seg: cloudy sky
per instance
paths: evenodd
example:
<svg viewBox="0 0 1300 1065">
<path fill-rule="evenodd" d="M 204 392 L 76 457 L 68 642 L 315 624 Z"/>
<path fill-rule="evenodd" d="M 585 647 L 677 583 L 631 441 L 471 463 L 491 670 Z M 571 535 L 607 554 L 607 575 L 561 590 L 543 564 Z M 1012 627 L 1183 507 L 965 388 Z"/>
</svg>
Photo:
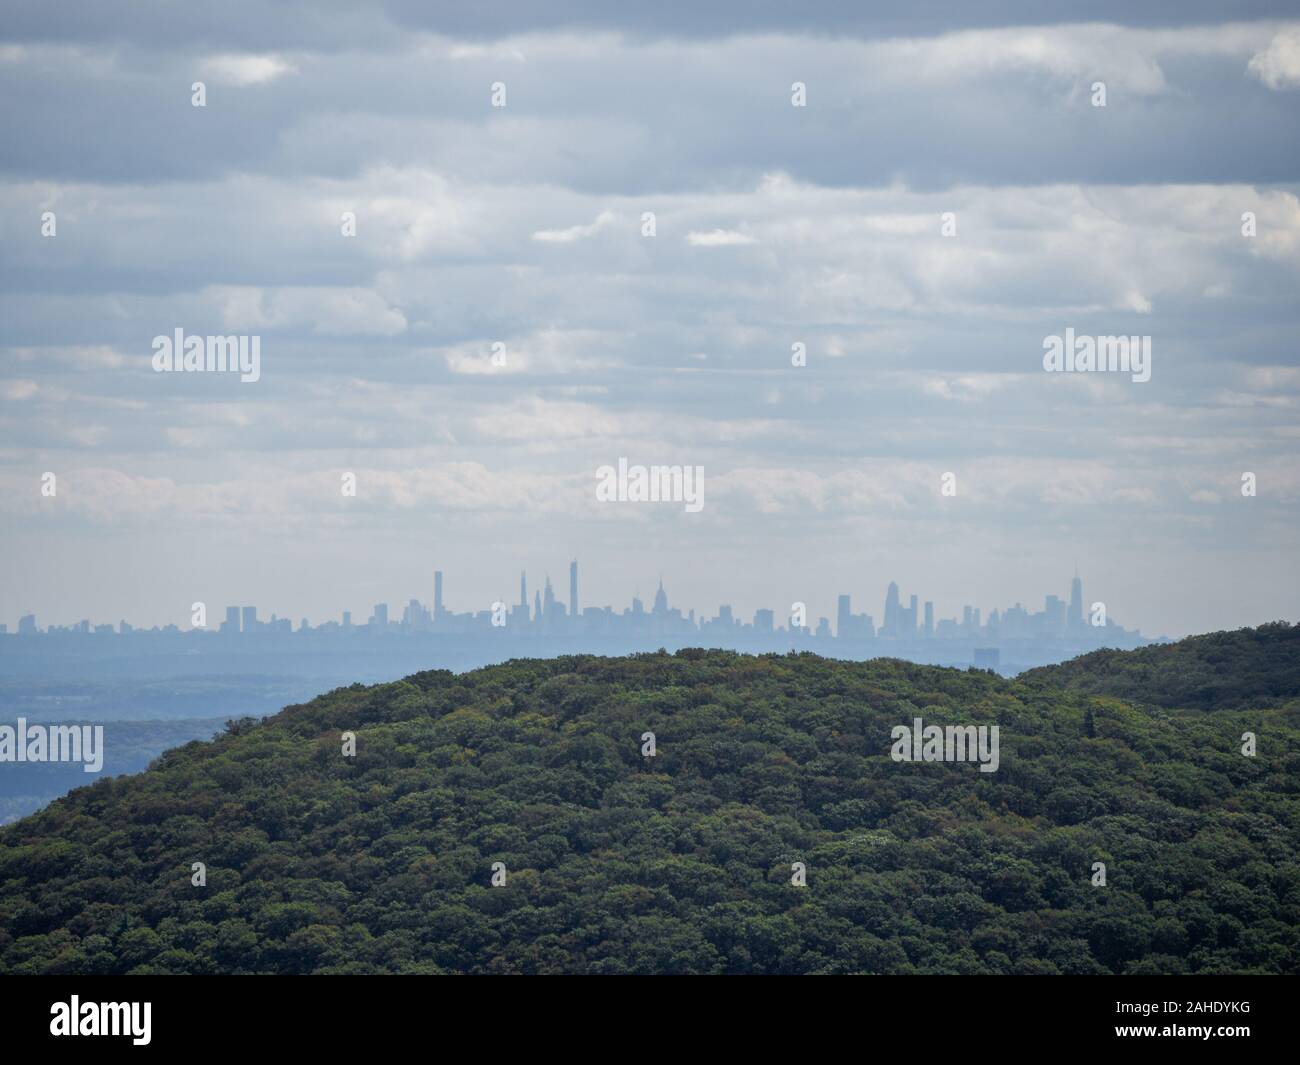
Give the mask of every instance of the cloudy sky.
<svg viewBox="0 0 1300 1065">
<path fill-rule="evenodd" d="M 413 2 L 300 6 L 115 4 L 7 4 L 0 47 L 0 620 L 186 622 L 193 600 L 320 620 L 432 594 L 432 570 L 444 569 L 449 607 L 479 610 L 549 572 L 566 599 L 568 559 L 581 559 L 584 603 L 622 605 L 663 578 L 675 604 L 711 612 L 806 602 L 815 619 L 844 591 L 879 620 L 889 579 L 949 614 L 1066 594 L 1073 567 L 1119 623 L 1174 635 L 1300 616 L 1300 358 L 1300 26 L 1281 4 L 1242 3 L 1225 23 L 1218 4 L 1094 5 L 1081 25 L 1076 5 L 1001 3 L 977 19 L 962 3 L 881 19 L 828 4 L 599 5 L 502 3 L 446 14 Z M 595 470 L 619 459 L 704 466 L 705 508 L 597 503 Z M 1043 338 L 1065 332 L 1151 336 L 1152 380 L 1043 372 Z M 153 372 L 151 341 L 174 332 L 260 336 L 262 378 Z M 1242 473 L 1256 474 L 1257 496 L 1242 497 Z M 356 473 L 356 498 L 341 494 L 343 472 Z"/>
</svg>

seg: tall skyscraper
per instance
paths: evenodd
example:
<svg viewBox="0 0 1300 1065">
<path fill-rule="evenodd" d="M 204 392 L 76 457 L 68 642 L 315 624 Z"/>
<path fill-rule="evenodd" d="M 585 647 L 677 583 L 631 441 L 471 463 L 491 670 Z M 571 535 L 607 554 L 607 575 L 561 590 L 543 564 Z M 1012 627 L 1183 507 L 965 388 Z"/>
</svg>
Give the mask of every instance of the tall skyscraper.
<svg viewBox="0 0 1300 1065">
<path fill-rule="evenodd" d="M 371 626 L 381 631 L 386 630 L 388 626 L 388 606 L 384 603 L 374 605 L 371 621 Z"/>
<path fill-rule="evenodd" d="M 528 605 L 527 596 L 526 571 L 521 570 L 520 577 L 520 595 L 519 604 L 526 612 Z"/>
<path fill-rule="evenodd" d="M 926 601 L 924 605 L 924 635 L 928 637 L 933 635 L 934 629 L 934 605 L 932 601 Z"/>
<path fill-rule="evenodd" d="M 570 600 L 569 604 L 570 616 L 576 618 L 579 614 L 578 591 L 578 564 L 576 559 L 571 561 L 569 572 L 570 594 Z"/>
<path fill-rule="evenodd" d="M 1071 583 L 1071 590 L 1068 617 L 1068 624 L 1071 629 L 1079 629 L 1083 627 L 1083 610 L 1081 581 L 1076 571 Z"/>
<path fill-rule="evenodd" d="M 441 618 L 443 611 L 443 574 L 441 570 L 435 571 L 434 594 L 434 605 L 433 616 L 435 621 Z"/>
<path fill-rule="evenodd" d="M 888 586 L 885 604 L 883 634 L 892 637 L 898 635 L 900 623 L 900 598 L 897 584 L 891 581 Z"/>
<path fill-rule="evenodd" d="M 238 633 L 240 630 L 240 617 L 239 608 L 235 606 L 227 606 L 225 613 L 225 620 L 221 627 L 220 631 L 228 633 Z"/>
<path fill-rule="evenodd" d="M 840 594 L 837 601 L 837 615 L 836 638 L 846 640 L 852 627 L 851 598 L 849 594 Z"/>
<path fill-rule="evenodd" d="M 242 632 L 253 632 L 257 627 L 256 606 L 244 606 L 242 609 Z"/>
</svg>

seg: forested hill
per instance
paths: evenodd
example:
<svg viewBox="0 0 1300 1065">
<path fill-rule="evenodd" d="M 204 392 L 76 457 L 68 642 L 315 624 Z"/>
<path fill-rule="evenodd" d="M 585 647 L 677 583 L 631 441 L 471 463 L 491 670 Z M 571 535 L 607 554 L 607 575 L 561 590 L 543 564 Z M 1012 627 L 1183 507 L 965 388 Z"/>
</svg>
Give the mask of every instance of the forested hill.
<svg viewBox="0 0 1300 1065">
<path fill-rule="evenodd" d="M 352 686 L 164 754 L 146 773 L 87 786 L 0 833 L 0 972 L 405 972 L 912 973 L 1295 973 L 1300 967 L 1300 734 L 1286 707 L 1167 712 L 1034 682 L 888 660 L 854 663 L 801 655 L 749 657 L 727 652 L 687 651 L 610 659 L 587 657 L 515 661 L 466 674 L 424 673 L 377 687 Z M 924 723 L 999 726 L 1000 756 L 996 773 L 968 762 L 893 761 L 891 728 Z M 1242 733 L 1257 733 L 1258 754 L 1242 755 Z M 355 757 L 343 756 L 345 732 L 356 733 Z M 654 733 L 657 754 L 643 758 L 645 733 Z"/>
<path fill-rule="evenodd" d="M 1032 670 L 1021 675 L 1022 681 L 1091 694 L 1111 695 L 1144 704 L 1197 709 L 1244 708 L 1300 700 L 1300 625 L 1277 622 L 1263 626 L 1191 637 L 1174 644 L 1155 645 L 1132 651 L 1100 650 L 1061 664 Z"/>
</svg>

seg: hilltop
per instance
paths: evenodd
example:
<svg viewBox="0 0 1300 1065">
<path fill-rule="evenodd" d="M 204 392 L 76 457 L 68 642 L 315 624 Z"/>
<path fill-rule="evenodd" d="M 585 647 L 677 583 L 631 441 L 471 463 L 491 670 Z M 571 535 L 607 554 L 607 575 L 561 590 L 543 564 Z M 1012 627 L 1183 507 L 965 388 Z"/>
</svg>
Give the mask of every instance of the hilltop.
<svg viewBox="0 0 1300 1065">
<path fill-rule="evenodd" d="M 1289 669 L 1274 628 L 1219 635 L 1237 648 L 1213 697 L 1200 685 L 1187 708 L 1149 698 L 1166 669 L 1158 655 L 1204 655 L 1180 645 L 1095 656 L 1019 679 L 884 659 L 853 663 L 806 654 L 750 657 L 720 650 L 516 661 L 461 674 L 425 671 L 387 685 L 345 687 L 261 721 L 234 721 L 223 736 L 166 752 L 144 774 L 97 782 L 0 831 L 0 972 L 175 972 L 1292 973 L 1300 970 L 1300 722 L 1284 697 Z M 973 764 L 893 762 L 890 729 L 919 717 L 934 723 L 999 726 L 1000 769 L 984 774 Z M 1136 660 L 1146 688 L 1139 706 L 1106 688 Z M 1245 731 L 1258 734 L 1256 757 L 1240 753 Z M 206 865 L 206 886 L 192 886 L 192 863 Z M 657 756 L 642 758 L 644 733 L 654 732 Z M 356 757 L 342 756 L 345 732 L 356 734 Z M 794 862 L 806 866 L 806 887 L 791 884 Z M 1095 862 L 1106 864 L 1107 886 L 1093 886 Z M 494 862 L 505 870 L 505 886 L 492 887 Z"/>
<path fill-rule="evenodd" d="M 1211 710 L 1280 704 L 1300 698 L 1300 626 L 1280 621 L 1263 626 L 1191 637 L 1173 644 L 1155 645 L 1131 651 L 1098 650 L 1057 665 L 1034 669 L 1019 675 L 1022 681 L 1091 694 L 1103 694 L 1156 706 Z"/>
</svg>

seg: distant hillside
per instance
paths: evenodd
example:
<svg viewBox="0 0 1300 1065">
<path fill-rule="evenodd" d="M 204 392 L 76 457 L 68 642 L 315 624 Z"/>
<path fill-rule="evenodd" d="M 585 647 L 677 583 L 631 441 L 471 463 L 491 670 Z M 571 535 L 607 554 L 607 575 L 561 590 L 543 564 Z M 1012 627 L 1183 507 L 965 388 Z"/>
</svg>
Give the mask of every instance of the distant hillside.
<svg viewBox="0 0 1300 1065">
<path fill-rule="evenodd" d="M 616 659 L 585 657 L 514 661 L 462 675 L 433 671 L 375 687 L 351 686 L 165 754 L 146 773 L 87 786 L 0 833 L 0 971 L 11 973 L 411 972 L 758 973 L 1297 973 L 1300 963 L 1300 731 L 1281 708 L 1207 714 L 1143 710 L 1120 700 L 991 675 L 884 660 L 854 663 L 802 655 L 748 657 L 724 651 L 688 651 Z M 891 728 L 924 722 L 999 726 L 1000 768 L 986 774 L 974 763 L 908 763 L 891 760 Z M 1245 730 L 1258 733 L 1257 757 L 1239 751 Z M 341 733 L 356 733 L 356 757 L 341 755 Z M 193 862 L 206 863 L 207 886 L 191 886 Z M 644 733 L 654 732 L 658 755 L 642 758 Z M 1106 864 L 1106 886 L 1092 884 L 1096 862 Z M 806 887 L 792 884 L 796 862 L 806 866 Z M 1253 659 L 1240 685 L 1260 685 Z M 494 862 L 507 878 L 492 887 Z"/>
<path fill-rule="evenodd" d="M 1057 665 L 1030 670 L 1020 676 L 1022 681 L 1084 693 L 1109 695 L 1144 704 L 1206 710 L 1246 708 L 1259 705 L 1274 705 L 1300 698 L 1300 625 L 1277 622 L 1263 626 L 1191 637 L 1174 644 L 1152 646 L 1132 651 L 1100 650 Z"/>
<path fill-rule="evenodd" d="M 104 763 L 101 772 L 108 776 L 140 772 L 164 751 L 196 738 L 210 738 L 222 729 L 222 718 L 153 721 L 104 721 Z M 5 764 L 0 770 L 0 825 L 27 815 L 74 788 L 81 787 L 94 778 L 86 775 L 81 762 L 47 762 L 22 765 Z M 16 715 L 11 709 L 8 723 L 13 726 Z"/>
</svg>

